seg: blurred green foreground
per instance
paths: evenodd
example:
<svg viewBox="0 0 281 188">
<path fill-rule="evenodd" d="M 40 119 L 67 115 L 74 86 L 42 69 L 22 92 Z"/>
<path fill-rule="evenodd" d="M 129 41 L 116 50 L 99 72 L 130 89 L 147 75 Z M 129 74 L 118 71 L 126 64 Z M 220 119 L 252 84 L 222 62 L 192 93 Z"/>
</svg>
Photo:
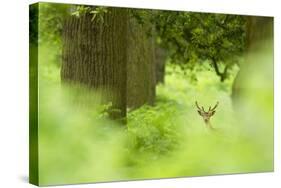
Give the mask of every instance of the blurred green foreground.
<svg viewBox="0 0 281 188">
<path fill-rule="evenodd" d="M 211 72 L 208 66 L 197 68 L 185 74 L 178 66 L 168 65 L 165 84 L 157 86 L 157 101 L 155 106 L 144 106 L 128 113 L 127 128 L 108 119 L 106 111 L 107 105 L 99 105 L 100 93 L 79 88 L 66 88 L 59 85 L 59 68 L 52 64 L 43 64 L 47 58 L 43 49 L 39 56 L 39 84 L 39 172 L 41 185 L 55 184 L 110 181 L 140 179 L 211 175 L 217 174 L 273 171 L 273 90 L 258 78 L 253 78 L 260 86 L 248 92 L 250 101 L 245 105 L 238 106 L 238 113 L 233 112 L 230 95 L 232 82 L 235 74 L 226 82 L 220 82 L 218 77 Z M 216 113 L 211 120 L 217 131 L 211 131 L 207 129 L 194 104 L 196 99 L 204 106 L 214 105 L 216 101 L 220 102 Z M 79 105 L 73 101 L 80 100 Z M 264 109 L 257 109 L 262 105 Z M 265 66 L 259 69 L 264 71 Z M 194 81 L 195 71 L 197 76 Z"/>
</svg>

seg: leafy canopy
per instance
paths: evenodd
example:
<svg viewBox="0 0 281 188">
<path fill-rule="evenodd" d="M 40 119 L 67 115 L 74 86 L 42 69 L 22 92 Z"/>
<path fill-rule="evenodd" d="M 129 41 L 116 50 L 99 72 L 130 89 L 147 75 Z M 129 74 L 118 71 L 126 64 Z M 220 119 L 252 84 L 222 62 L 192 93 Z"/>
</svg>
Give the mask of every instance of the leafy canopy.
<svg viewBox="0 0 281 188">
<path fill-rule="evenodd" d="M 195 63 L 210 62 L 218 76 L 220 76 L 222 81 L 228 76 L 227 71 L 230 68 L 235 64 L 237 64 L 244 50 L 245 44 L 245 17 L 234 15 L 203 13 L 184 12 L 166 11 L 157 10 L 152 12 L 148 10 L 147 11 L 135 11 L 135 16 L 141 24 L 145 24 L 149 23 L 153 25 L 157 38 L 157 43 L 165 49 L 166 49 L 172 63 L 179 64 L 183 69 L 188 68 L 193 68 Z M 219 70 L 224 67 L 223 71 Z"/>
</svg>

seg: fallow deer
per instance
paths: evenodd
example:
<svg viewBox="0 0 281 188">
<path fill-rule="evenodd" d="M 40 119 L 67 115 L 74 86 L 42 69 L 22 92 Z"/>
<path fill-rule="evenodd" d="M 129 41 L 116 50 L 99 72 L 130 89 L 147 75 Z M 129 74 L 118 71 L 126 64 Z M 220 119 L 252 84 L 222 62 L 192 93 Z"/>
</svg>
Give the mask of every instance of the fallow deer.
<svg viewBox="0 0 281 188">
<path fill-rule="evenodd" d="M 197 100 L 195 103 L 198 109 L 198 112 L 200 116 L 202 116 L 205 123 L 207 127 L 213 130 L 214 129 L 211 124 L 210 122 L 210 118 L 214 115 L 216 111 L 215 110 L 217 107 L 219 103 L 218 101 L 215 106 L 212 108 L 210 107 L 212 106 L 210 106 L 208 111 L 205 111 L 203 106 L 200 108 L 197 102 Z"/>
</svg>

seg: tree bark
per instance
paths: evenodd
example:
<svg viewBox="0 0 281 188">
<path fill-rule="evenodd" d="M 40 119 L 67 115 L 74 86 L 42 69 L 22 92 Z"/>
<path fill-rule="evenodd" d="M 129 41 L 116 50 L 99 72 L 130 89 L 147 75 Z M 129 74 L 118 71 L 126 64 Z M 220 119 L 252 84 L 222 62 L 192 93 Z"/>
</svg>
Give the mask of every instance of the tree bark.
<svg viewBox="0 0 281 188">
<path fill-rule="evenodd" d="M 147 35 L 147 25 L 140 24 L 132 15 L 129 20 L 128 28 L 127 65 L 127 106 L 132 109 L 138 108 L 144 104 L 153 105 L 155 98 L 155 87 L 156 83 L 155 66 L 155 50 L 153 37 Z"/>
<path fill-rule="evenodd" d="M 92 15 L 86 14 L 78 18 L 74 16 L 71 16 L 66 19 L 63 31 L 63 45 L 61 73 L 61 79 L 63 83 L 75 83 L 84 85 L 87 87 L 97 89 L 101 89 L 107 100 L 112 102 L 112 108 L 115 109 L 110 115 L 115 119 L 121 118 L 126 116 L 126 87 L 127 73 L 126 69 L 127 53 L 127 23 L 128 17 L 126 9 L 116 8 L 109 8 L 108 13 L 104 14 L 104 21 L 102 22 L 97 19 L 91 21 Z"/>
<path fill-rule="evenodd" d="M 156 46 L 155 49 L 155 54 L 156 70 L 156 81 L 157 85 L 159 83 L 164 83 L 165 79 L 165 66 L 166 56 L 167 58 L 165 50 L 163 48 Z"/>
<path fill-rule="evenodd" d="M 126 117 L 126 113 L 127 107 L 134 109 L 146 104 L 152 105 L 155 100 L 156 73 L 155 56 L 155 48 L 153 36 L 147 36 L 147 25 L 139 24 L 135 18 L 131 15 L 127 9 L 117 8 L 108 8 L 108 12 L 104 14 L 104 21 L 100 22 L 96 19 L 91 22 L 92 15 L 87 14 L 78 18 L 73 16 L 66 19 L 63 31 L 63 60 L 61 70 L 61 79 L 63 83 L 67 83 L 83 85 L 89 88 L 101 90 L 107 101 L 111 101 L 113 109 L 110 114 L 113 119 L 117 119 Z M 119 109 L 119 114 L 115 111 Z"/>
</svg>

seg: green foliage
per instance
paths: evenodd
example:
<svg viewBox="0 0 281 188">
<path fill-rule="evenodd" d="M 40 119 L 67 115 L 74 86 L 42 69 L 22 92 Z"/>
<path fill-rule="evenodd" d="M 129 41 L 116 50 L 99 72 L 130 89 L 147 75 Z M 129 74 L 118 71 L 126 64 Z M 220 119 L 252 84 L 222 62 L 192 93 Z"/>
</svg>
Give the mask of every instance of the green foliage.
<svg viewBox="0 0 281 188">
<path fill-rule="evenodd" d="M 79 18 L 80 16 L 84 15 L 89 12 L 90 12 L 90 7 L 86 6 L 82 6 L 84 5 L 80 6 L 77 6 L 75 11 L 74 11 L 70 14 Z"/>
<path fill-rule="evenodd" d="M 145 152 L 153 152 L 155 157 L 165 154 L 177 147 L 180 135 L 179 127 L 177 127 L 177 121 L 176 117 L 178 116 L 177 111 L 177 105 L 173 102 L 158 102 L 156 107 L 146 106 L 146 105 L 128 114 L 128 131 L 130 138 L 129 142 L 134 150 L 140 153 Z"/>
<path fill-rule="evenodd" d="M 97 20 L 101 22 L 102 24 L 104 21 L 104 13 L 105 15 L 108 11 L 109 10 L 105 7 L 96 7 L 95 9 L 90 11 L 89 13 L 92 14 L 92 18 L 91 21 L 94 21 L 97 17 Z"/>
<path fill-rule="evenodd" d="M 40 24 L 39 31 L 40 35 L 39 39 L 41 43 L 48 44 L 56 46 L 61 44 L 61 35 L 63 27 L 64 19 L 65 17 L 69 15 L 69 10 L 71 6 L 72 5 L 62 4 L 44 3 L 40 3 L 40 12 L 39 10 Z"/>
<path fill-rule="evenodd" d="M 99 7 L 81 6 L 77 6 L 75 10 L 75 11 L 72 12 L 71 15 L 78 17 L 78 18 L 86 14 L 90 14 L 92 16 L 91 21 L 97 20 L 99 22 L 103 23 L 104 21 L 104 15 L 109 12 L 107 7 Z"/>
<path fill-rule="evenodd" d="M 64 20 L 66 16 L 69 16 L 69 10 L 71 6 L 72 5 L 63 4 L 43 3 L 39 3 L 39 28 L 38 26 L 39 32 L 38 40 L 39 44 L 39 50 L 44 52 L 42 54 L 46 52 L 45 48 L 49 48 L 52 50 L 48 50 L 47 53 L 51 53 L 49 55 L 45 54 L 40 57 L 45 58 L 49 59 L 44 61 L 47 63 L 47 66 L 41 68 L 47 70 L 48 72 L 47 68 L 45 67 L 54 66 L 59 66 L 60 64 L 61 55 L 62 51 L 62 32 Z M 43 61 L 38 61 L 41 62 Z"/>
<path fill-rule="evenodd" d="M 207 62 L 211 63 L 218 76 L 222 77 L 223 81 L 228 76 L 227 72 L 233 65 L 238 63 L 245 47 L 245 17 L 241 16 L 221 14 L 199 13 L 185 12 L 162 11 L 158 10 L 153 12 L 143 10 L 141 11 L 135 11 L 134 15 L 141 24 L 152 24 L 152 26 L 156 32 L 157 40 L 156 40 L 159 45 L 166 49 L 171 60 L 174 63 L 180 64 L 183 69 L 189 68 L 193 68 L 194 64 L 197 63 Z"/>
<path fill-rule="evenodd" d="M 241 16 L 217 14 L 198 13 L 176 12 L 165 12 L 156 16 L 155 21 L 157 30 L 163 44 L 164 45 L 171 48 L 175 48 L 174 53 L 170 54 L 177 61 L 185 62 L 190 60 L 188 59 L 194 55 L 203 60 L 216 58 L 216 60 L 225 62 L 233 56 L 240 56 L 243 51 L 244 47 L 245 28 L 244 27 L 245 19 Z M 156 22 L 156 20 L 160 20 L 160 22 Z"/>
</svg>

